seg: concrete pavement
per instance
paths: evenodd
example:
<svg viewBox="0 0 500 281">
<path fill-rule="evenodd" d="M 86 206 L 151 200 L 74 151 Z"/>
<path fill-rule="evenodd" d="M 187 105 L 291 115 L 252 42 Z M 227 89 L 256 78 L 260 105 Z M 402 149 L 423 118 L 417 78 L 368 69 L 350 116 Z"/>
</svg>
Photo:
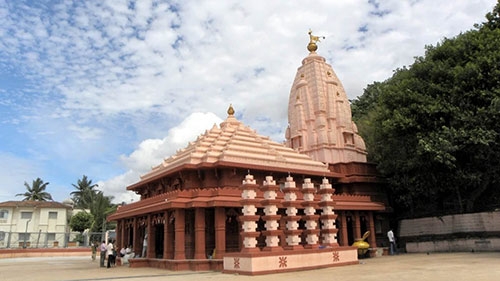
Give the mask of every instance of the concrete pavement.
<svg viewBox="0 0 500 281">
<path fill-rule="evenodd" d="M 394 256 L 386 256 L 361 260 L 359 265 L 338 267 L 306 271 L 257 276 L 243 276 L 231 274 L 223 274 L 219 272 L 197 272 L 187 271 L 177 272 L 148 268 L 140 268 L 118 267 L 108 269 L 99 267 L 99 260 L 93 261 L 88 257 L 52 257 L 0 259 L 0 280 L 11 281 L 19 280 L 44 281 L 48 280 L 73 281 L 107 280 L 114 281 L 124 280 L 129 281 L 148 281 L 167 280 L 171 281 L 204 280 L 222 280 L 239 281 L 246 280 L 259 281 L 264 280 L 283 281 L 304 280 L 325 281 L 376 281 L 402 281 L 406 280 L 417 281 L 443 280 L 458 281 L 464 280 L 491 281 L 500 280 L 500 252 L 491 253 L 433 253 L 429 255 L 423 254 L 405 254 Z"/>
</svg>

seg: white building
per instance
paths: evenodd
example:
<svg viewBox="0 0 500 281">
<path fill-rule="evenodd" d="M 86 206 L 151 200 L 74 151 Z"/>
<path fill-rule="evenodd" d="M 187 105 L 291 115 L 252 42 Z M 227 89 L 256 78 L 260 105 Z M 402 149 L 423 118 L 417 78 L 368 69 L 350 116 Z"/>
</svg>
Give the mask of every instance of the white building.
<svg viewBox="0 0 500 281">
<path fill-rule="evenodd" d="M 0 248 L 34 247 L 38 248 L 47 247 L 58 247 L 67 246 L 69 231 L 69 219 L 71 215 L 72 207 L 70 204 L 66 204 L 50 201 L 8 201 L 0 203 Z"/>
</svg>

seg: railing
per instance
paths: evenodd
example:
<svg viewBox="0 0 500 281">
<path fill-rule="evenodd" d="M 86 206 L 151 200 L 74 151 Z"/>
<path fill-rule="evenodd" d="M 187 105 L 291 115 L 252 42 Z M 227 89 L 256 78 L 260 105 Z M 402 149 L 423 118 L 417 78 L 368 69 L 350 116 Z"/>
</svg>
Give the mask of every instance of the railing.
<svg viewBox="0 0 500 281">
<path fill-rule="evenodd" d="M 73 247 L 80 246 L 80 244 L 74 241 L 79 233 L 77 232 L 58 232 L 54 233 L 44 232 L 38 231 L 40 232 L 4 232 L 1 237 L 0 244 L 0 249 L 11 248 L 50 248 Z"/>
</svg>

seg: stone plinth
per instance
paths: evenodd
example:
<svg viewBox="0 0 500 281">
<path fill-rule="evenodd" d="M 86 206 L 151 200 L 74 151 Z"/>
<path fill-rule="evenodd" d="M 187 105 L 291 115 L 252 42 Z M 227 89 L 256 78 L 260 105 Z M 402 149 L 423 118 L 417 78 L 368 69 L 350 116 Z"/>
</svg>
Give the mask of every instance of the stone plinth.
<svg viewBox="0 0 500 281">
<path fill-rule="evenodd" d="M 251 253 L 247 254 L 241 253 L 226 253 L 223 259 L 223 273 L 227 273 L 247 275 L 257 275 L 314 269 L 346 265 L 358 264 L 357 247 L 333 247 L 322 249 L 300 249 L 292 251 L 270 252 Z"/>
</svg>

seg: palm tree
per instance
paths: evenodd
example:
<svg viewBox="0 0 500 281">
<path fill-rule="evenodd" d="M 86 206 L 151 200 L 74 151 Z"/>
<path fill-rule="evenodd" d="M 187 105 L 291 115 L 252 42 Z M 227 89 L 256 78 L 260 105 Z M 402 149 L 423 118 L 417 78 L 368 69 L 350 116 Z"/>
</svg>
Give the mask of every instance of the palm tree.
<svg viewBox="0 0 500 281">
<path fill-rule="evenodd" d="M 73 196 L 73 201 L 75 202 L 75 206 L 81 208 L 85 209 L 89 209 L 94 199 L 97 192 L 94 188 L 99 186 L 96 184 L 92 184 L 92 180 L 89 180 L 85 174 L 81 177 L 83 178 L 78 180 L 76 184 L 71 184 L 77 189 L 69 194 Z"/>
<path fill-rule="evenodd" d="M 107 229 L 105 225 L 107 215 L 116 211 L 117 205 L 111 203 L 113 196 L 105 196 L 102 191 L 98 191 L 95 194 L 94 199 L 90 205 L 90 212 L 94 217 L 94 222 L 91 229 L 95 232 L 103 231 Z"/>
<path fill-rule="evenodd" d="M 25 201 L 51 201 L 53 200 L 51 194 L 45 191 L 46 188 L 49 183 L 49 182 L 44 183 L 40 178 L 36 178 L 38 179 L 34 180 L 33 181 L 31 187 L 27 182 L 23 182 L 27 190 L 25 193 L 20 193 L 15 195 L 18 196 L 22 196 L 26 197 L 22 200 Z"/>
</svg>

